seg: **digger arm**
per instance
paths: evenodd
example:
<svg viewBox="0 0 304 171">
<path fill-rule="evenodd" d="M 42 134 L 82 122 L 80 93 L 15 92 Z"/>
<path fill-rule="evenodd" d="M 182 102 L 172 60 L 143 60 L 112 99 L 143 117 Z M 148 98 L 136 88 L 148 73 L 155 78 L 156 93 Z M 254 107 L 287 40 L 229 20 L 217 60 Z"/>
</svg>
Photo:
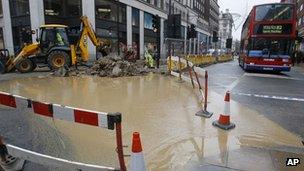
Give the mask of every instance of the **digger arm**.
<svg viewBox="0 0 304 171">
<path fill-rule="evenodd" d="M 39 44 L 37 43 L 32 43 L 34 44 L 25 45 L 20 52 L 15 58 L 11 58 L 6 62 L 5 66 L 5 70 L 6 72 L 10 72 L 16 65 L 19 61 L 23 59 L 28 57 L 37 53 L 39 49 Z"/>
<path fill-rule="evenodd" d="M 89 37 L 89 38 L 94 45 L 94 46 L 99 47 L 103 46 L 104 44 L 104 43 L 101 39 L 97 38 L 95 33 L 87 16 L 82 16 L 81 19 L 82 27 L 82 31 L 79 39 L 75 48 L 75 49 L 80 50 L 81 57 L 83 61 L 88 61 L 89 57 L 89 54 L 87 44 L 87 37 Z M 72 64 L 74 64 L 77 62 L 74 60 L 72 60 Z"/>
</svg>

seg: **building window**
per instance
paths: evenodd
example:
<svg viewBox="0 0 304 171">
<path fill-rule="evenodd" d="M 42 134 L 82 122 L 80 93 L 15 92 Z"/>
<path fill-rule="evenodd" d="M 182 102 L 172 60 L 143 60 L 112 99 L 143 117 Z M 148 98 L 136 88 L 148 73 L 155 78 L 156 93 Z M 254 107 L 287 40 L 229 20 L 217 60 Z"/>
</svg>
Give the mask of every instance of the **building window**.
<svg viewBox="0 0 304 171">
<path fill-rule="evenodd" d="M 3 30 L 4 29 L 0 28 L 0 49 L 5 49 L 4 40 L 3 34 Z"/>
<path fill-rule="evenodd" d="M 2 4 L 2 0 L 0 0 L 0 17 L 3 17 L 3 13 Z"/>
<path fill-rule="evenodd" d="M 29 1 L 27 0 L 9 0 L 10 6 L 10 11 L 11 17 L 15 17 L 22 16 L 30 15 L 29 6 Z"/>
<path fill-rule="evenodd" d="M 82 14 L 82 11 L 81 0 L 44 0 L 44 5 L 45 23 L 48 24 L 54 24 L 52 23 L 68 25 L 70 27 L 78 27 L 78 31 L 80 27 L 80 18 Z M 70 38 L 73 39 L 75 38 Z"/>
<path fill-rule="evenodd" d="M 158 7 L 158 0 L 154 0 L 154 6 L 157 7 Z"/>
<path fill-rule="evenodd" d="M 95 7 L 96 29 L 96 33 L 98 37 L 104 39 L 110 43 L 111 45 L 110 53 L 117 53 L 118 55 L 122 53 L 122 49 L 126 44 L 126 5 L 112 0 L 95 0 Z M 135 22 L 131 24 L 139 25 L 136 20 L 136 9 L 132 9 L 132 20 Z M 139 13 L 138 16 L 139 18 Z"/>
<path fill-rule="evenodd" d="M 132 8 L 132 25 L 136 27 L 139 27 L 139 10 L 135 8 Z"/>
<path fill-rule="evenodd" d="M 24 43 L 31 43 L 32 41 L 31 28 L 30 14 L 29 7 L 29 0 L 9 0 L 9 2 L 11 17 L 12 29 L 13 39 L 14 51 L 16 52 L 21 49 Z"/>
<path fill-rule="evenodd" d="M 153 27 L 152 24 L 153 26 L 152 19 L 152 14 L 146 13 L 144 13 L 144 28 L 149 29 L 151 29 L 152 31 Z"/>
<path fill-rule="evenodd" d="M 62 18 L 73 17 L 77 17 L 81 16 L 82 11 L 81 8 L 81 0 L 44 0 L 44 5 L 45 15 L 48 16 L 58 16 Z"/>
<path fill-rule="evenodd" d="M 97 0 L 95 1 L 96 9 L 96 15 L 97 19 L 113 21 L 117 21 L 121 23 L 126 23 L 126 8 L 121 6 L 116 3 L 113 3 L 113 1 L 107 0 Z"/>
</svg>

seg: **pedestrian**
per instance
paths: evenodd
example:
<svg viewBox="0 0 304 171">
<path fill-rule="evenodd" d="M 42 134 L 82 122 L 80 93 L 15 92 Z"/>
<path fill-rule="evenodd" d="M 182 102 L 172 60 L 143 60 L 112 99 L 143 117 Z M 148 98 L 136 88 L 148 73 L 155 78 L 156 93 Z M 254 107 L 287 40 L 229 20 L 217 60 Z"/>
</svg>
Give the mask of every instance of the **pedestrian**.
<svg viewBox="0 0 304 171">
<path fill-rule="evenodd" d="M 64 40 L 58 31 L 56 34 L 56 41 L 57 45 L 62 46 L 65 44 L 64 41 Z"/>
<path fill-rule="evenodd" d="M 146 63 L 149 68 L 153 68 L 154 66 L 154 61 L 149 49 L 147 48 L 146 47 L 145 54 Z"/>
<path fill-rule="evenodd" d="M 31 33 L 29 33 L 29 30 L 24 27 L 22 27 L 21 32 L 21 37 L 22 35 L 21 39 L 22 37 L 22 42 L 25 44 L 31 43 Z"/>
<path fill-rule="evenodd" d="M 293 51 L 291 58 L 292 64 L 293 67 L 295 64 L 296 55 L 296 51 Z"/>
<path fill-rule="evenodd" d="M 7 149 L 5 145 L 1 136 L 0 137 L 0 156 L 1 162 L 5 162 L 6 160 L 6 156 L 8 153 Z"/>
<path fill-rule="evenodd" d="M 160 56 L 157 48 L 156 47 L 155 45 L 154 50 L 154 56 L 153 57 L 156 63 L 156 68 L 159 68 L 160 58 Z"/>
</svg>

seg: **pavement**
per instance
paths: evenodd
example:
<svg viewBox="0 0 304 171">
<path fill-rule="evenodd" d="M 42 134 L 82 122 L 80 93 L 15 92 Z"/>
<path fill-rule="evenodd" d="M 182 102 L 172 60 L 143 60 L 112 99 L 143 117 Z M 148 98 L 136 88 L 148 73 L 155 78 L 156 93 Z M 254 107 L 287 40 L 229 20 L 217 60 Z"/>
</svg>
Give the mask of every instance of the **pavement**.
<svg viewBox="0 0 304 171">
<path fill-rule="evenodd" d="M 209 73 L 210 87 L 210 99 L 208 109 L 216 114 L 210 119 L 195 118 L 192 111 L 197 111 L 196 105 L 185 106 L 184 110 L 179 112 L 175 110 L 167 113 L 161 121 L 157 123 L 152 108 L 149 115 L 141 115 L 140 119 L 147 119 L 146 125 L 132 124 L 132 117 L 125 120 L 124 136 L 130 136 L 131 130 L 136 129 L 142 130 L 145 154 L 148 170 L 234 170 L 304 170 L 304 144 L 303 140 L 304 134 L 304 93 L 301 86 L 304 82 L 304 73 L 301 67 L 295 67 L 291 72 L 279 74 L 267 73 L 245 73 L 238 65 L 236 61 L 222 63 L 206 67 Z M 8 142 L 43 153 L 58 157 L 68 158 L 72 160 L 76 158 L 72 153 L 78 147 L 68 144 L 71 140 L 67 132 L 63 133 L 60 129 L 62 124 L 56 123 L 55 127 L 49 125 L 47 120 L 34 118 L 29 115 L 21 115 L 8 108 L 0 107 L 0 132 Z M 232 120 L 237 125 L 235 129 L 230 131 L 223 131 L 213 127 L 212 123 L 222 111 L 223 96 L 228 89 L 232 92 L 232 100 L 231 104 Z M 0 76 L 0 81 L 8 81 L 15 78 L 46 76 L 48 72 L 36 72 L 29 74 L 22 75 L 14 73 Z M 154 126 L 156 130 L 151 130 L 151 135 L 160 136 L 160 132 L 167 138 L 157 140 L 153 137 L 147 135 L 143 128 L 148 125 Z M 56 168 L 47 168 L 27 163 L 25 170 L 61 170 Z M 301 162 L 298 166 L 286 166 L 287 158 L 299 158 Z M 21 81 L 13 86 L 26 90 L 25 85 Z M 170 83 L 173 88 L 181 88 L 174 81 Z M 160 127 L 170 126 L 162 132 Z M 78 139 L 76 135 L 74 139 L 81 142 L 84 138 Z M 128 84 L 128 90 L 135 88 Z M 178 90 L 176 96 L 182 98 Z M 159 94 L 161 89 L 157 89 L 155 93 Z M 146 85 L 151 79 L 145 79 Z M 44 148 L 45 143 L 51 148 Z M 79 134 L 84 132 L 77 128 Z M 120 106 L 121 109 L 129 106 Z M 132 126 L 130 130 L 125 127 Z M 184 82 L 182 86 L 188 86 Z M 129 98 L 133 101 L 137 98 Z M 21 140 L 15 137 L 23 137 Z M 91 140 L 92 146 L 95 141 Z M 121 83 L 117 82 L 111 86 Z M 96 101 L 101 102 L 101 98 Z M 138 110 L 134 108 L 134 113 Z M 8 113 L 10 117 L 5 117 Z M 128 99 L 129 95 L 124 98 Z M 104 105 L 107 103 L 102 101 Z"/>
<path fill-rule="evenodd" d="M 274 171 L 278 170 L 293 171 L 302 171 L 304 168 L 303 164 L 299 164 L 298 166 L 286 166 L 287 158 L 299 158 L 302 162 L 304 159 L 304 154 L 292 153 L 284 151 L 271 150 L 256 148 L 247 148 L 245 147 L 237 150 L 225 151 L 218 156 L 213 156 L 209 157 L 199 160 L 197 159 L 191 160 L 185 170 L 194 171 L 226 171 L 249 170 L 261 170 Z"/>
</svg>

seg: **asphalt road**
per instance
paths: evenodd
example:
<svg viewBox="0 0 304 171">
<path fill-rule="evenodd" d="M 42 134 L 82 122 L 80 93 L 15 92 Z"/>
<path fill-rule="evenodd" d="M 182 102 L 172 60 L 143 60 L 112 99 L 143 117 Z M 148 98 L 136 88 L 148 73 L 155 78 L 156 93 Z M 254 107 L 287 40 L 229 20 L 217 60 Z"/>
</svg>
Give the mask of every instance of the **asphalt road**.
<svg viewBox="0 0 304 171">
<path fill-rule="evenodd" d="M 237 60 L 231 62 L 218 64 L 206 67 L 209 73 L 209 86 L 211 90 L 224 95 L 227 90 L 232 91 L 232 99 L 264 115 L 269 119 L 277 123 L 286 129 L 304 138 L 304 68 L 294 67 L 291 72 L 284 72 L 280 74 L 260 72 L 244 72 L 238 65 Z"/>
</svg>

